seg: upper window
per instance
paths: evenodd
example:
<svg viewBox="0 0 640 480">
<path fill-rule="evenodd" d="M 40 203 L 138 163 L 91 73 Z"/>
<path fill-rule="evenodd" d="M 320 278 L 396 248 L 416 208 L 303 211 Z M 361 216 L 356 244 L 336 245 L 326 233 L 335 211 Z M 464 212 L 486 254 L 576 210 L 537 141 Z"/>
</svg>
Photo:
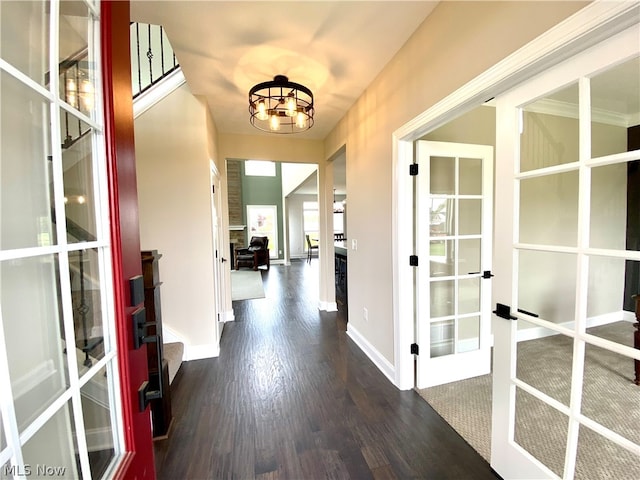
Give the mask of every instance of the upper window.
<svg viewBox="0 0 640 480">
<path fill-rule="evenodd" d="M 245 175 L 250 176 L 255 176 L 276 177 L 276 166 L 275 162 L 269 161 L 245 160 Z"/>
</svg>

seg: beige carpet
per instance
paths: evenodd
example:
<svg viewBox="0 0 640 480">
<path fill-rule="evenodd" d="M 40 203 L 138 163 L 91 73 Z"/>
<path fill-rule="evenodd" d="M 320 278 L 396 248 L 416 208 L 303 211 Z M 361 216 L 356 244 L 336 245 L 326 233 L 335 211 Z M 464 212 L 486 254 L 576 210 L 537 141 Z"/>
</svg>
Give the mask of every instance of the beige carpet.
<svg viewBox="0 0 640 480">
<path fill-rule="evenodd" d="M 633 384 L 633 360 L 592 346 L 588 346 L 586 352 L 582 413 L 633 442 L 640 444 L 640 387 Z M 491 374 L 417 391 L 484 458 L 490 461 L 491 427 Z M 566 417 L 517 388 L 516 405 L 516 441 L 562 478 L 567 431 Z M 572 354 L 571 341 L 566 337 L 558 335 L 520 343 L 518 347 L 518 378 L 565 404 L 569 402 Z M 575 479 L 640 479 L 640 458 L 609 441 L 585 427 L 581 426 Z M 591 329 L 590 333 L 628 345 L 632 343 L 633 325 L 628 322 L 617 322 L 612 324 Z"/>
<path fill-rule="evenodd" d="M 231 291 L 232 301 L 265 298 L 265 294 L 263 286 L 261 271 L 245 270 L 231 270 Z"/>
</svg>

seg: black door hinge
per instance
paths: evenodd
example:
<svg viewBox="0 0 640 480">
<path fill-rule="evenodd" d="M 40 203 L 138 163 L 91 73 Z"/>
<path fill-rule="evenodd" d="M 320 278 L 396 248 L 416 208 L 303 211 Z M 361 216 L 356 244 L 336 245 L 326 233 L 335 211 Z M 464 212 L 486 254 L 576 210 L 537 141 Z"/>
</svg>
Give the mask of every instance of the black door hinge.
<svg viewBox="0 0 640 480">
<path fill-rule="evenodd" d="M 412 164 L 410 164 L 409 172 L 410 176 L 417 176 L 418 174 L 418 165 L 420 164 L 414 163 Z"/>
<path fill-rule="evenodd" d="M 482 278 L 487 279 L 488 279 L 494 276 L 491 272 L 492 271 L 484 271 L 482 276 Z"/>
<path fill-rule="evenodd" d="M 411 350 L 411 354 L 418 355 L 419 355 L 419 347 L 417 343 L 413 343 L 410 348 Z"/>
<path fill-rule="evenodd" d="M 212 185 L 212 193 L 215 194 L 215 185 Z"/>
<path fill-rule="evenodd" d="M 411 255 L 409 261 L 410 266 L 418 266 L 418 256 L 416 255 Z"/>
</svg>

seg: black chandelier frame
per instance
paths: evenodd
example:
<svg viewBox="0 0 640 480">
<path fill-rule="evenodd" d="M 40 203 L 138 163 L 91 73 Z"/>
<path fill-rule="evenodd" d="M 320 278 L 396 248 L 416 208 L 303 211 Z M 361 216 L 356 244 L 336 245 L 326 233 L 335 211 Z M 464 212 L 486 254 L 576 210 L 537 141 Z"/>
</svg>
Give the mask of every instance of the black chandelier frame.
<svg viewBox="0 0 640 480">
<path fill-rule="evenodd" d="M 312 91 L 303 85 L 289 81 L 288 77 L 281 75 L 275 75 L 274 80 L 260 83 L 251 88 L 249 92 L 249 102 L 250 122 L 255 128 L 269 133 L 286 134 L 300 133 L 310 129 L 314 123 L 314 99 Z M 293 99 L 295 103 L 295 111 L 293 115 L 287 105 L 288 99 Z M 279 129 L 273 129 L 271 122 L 275 115 Z M 259 108 L 262 101 L 265 108 Z"/>
</svg>

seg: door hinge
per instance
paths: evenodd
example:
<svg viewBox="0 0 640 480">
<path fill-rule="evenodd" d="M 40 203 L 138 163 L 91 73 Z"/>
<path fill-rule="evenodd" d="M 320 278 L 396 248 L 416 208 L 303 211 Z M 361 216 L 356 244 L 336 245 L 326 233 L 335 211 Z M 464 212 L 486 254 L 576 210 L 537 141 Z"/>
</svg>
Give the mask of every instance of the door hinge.
<svg viewBox="0 0 640 480">
<path fill-rule="evenodd" d="M 212 193 L 215 194 L 215 185 L 212 185 Z"/>
<path fill-rule="evenodd" d="M 484 271 L 482 277 L 482 278 L 487 279 L 489 279 L 494 276 L 491 272 L 492 271 Z"/>
<path fill-rule="evenodd" d="M 494 315 L 495 314 L 499 317 L 509 320 L 515 320 L 518 318 L 513 316 L 512 317 L 510 310 L 510 306 L 498 303 L 497 302 L 496 306 L 496 310 L 493 311 Z"/>
<path fill-rule="evenodd" d="M 413 343 L 410 348 L 411 354 L 418 355 L 419 355 L 419 347 L 417 343 Z"/>
<path fill-rule="evenodd" d="M 417 176 L 418 174 L 418 168 L 419 168 L 417 163 L 412 163 L 414 164 L 410 164 L 409 172 L 410 176 Z"/>
<path fill-rule="evenodd" d="M 418 266 L 418 256 L 416 255 L 411 255 L 409 261 L 410 266 Z"/>
</svg>

